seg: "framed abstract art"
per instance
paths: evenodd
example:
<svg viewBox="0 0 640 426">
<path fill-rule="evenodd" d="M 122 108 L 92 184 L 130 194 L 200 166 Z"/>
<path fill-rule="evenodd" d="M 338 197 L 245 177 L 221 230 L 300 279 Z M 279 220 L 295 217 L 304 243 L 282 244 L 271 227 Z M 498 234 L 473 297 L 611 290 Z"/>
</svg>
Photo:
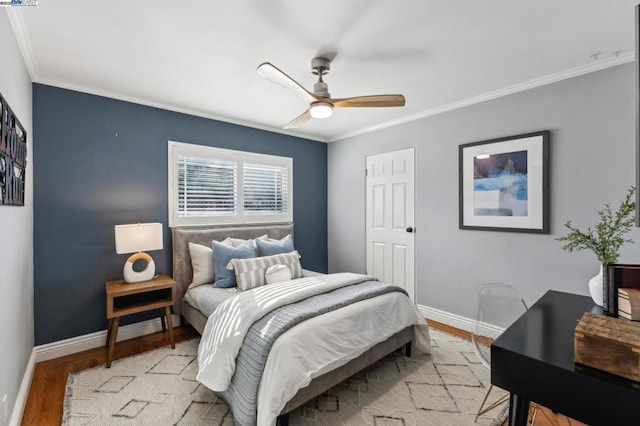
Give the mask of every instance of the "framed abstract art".
<svg viewBox="0 0 640 426">
<path fill-rule="evenodd" d="M 459 145 L 459 229 L 467 229 L 537 233 L 549 233 L 549 130 Z"/>
</svg>

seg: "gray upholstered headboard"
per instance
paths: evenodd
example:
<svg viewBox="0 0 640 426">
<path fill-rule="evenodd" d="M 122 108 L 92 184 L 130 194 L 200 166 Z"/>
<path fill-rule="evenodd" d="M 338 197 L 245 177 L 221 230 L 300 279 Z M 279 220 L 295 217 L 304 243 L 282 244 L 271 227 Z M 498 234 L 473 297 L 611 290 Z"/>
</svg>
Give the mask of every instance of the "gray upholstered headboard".
<svg viewBox="0 0 640 426">
<path fill-rule="evenodd" d="M 192 281 L 192 266 L 188 246 L 189 241 L 210 247 L 213 240 L 221 241 L 228 237 L 246 239 L 259 237 L 265 234 L 272 238 L 280 239 L 289 234 L 293 235 L 294 223 L 284 224 L 254 225 L 242 225 L 207 227 L 198 227 L 172 228 L 173 259 L 173 277 L 177 284 L 176 293 L 177 302 L 174 308 L 176 314 L 180 314 L 182 299 L 188 287 Z"/>
</svg>

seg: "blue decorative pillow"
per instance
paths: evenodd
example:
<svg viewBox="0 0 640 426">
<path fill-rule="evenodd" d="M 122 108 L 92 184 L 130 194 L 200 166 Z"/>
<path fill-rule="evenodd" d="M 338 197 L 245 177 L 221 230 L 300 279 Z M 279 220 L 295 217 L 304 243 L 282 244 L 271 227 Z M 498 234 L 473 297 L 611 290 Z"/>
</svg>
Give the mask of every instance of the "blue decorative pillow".
<svg viewBox="0 0 640 426">
<path fill-rule="evenodd" d="M 294 246 L 292 236 L 289 234 L 282 239 L 278 241 L 268 241 L 260 239 L 256 239 L 255 244 L 257 245 L 260 256 L 270 256 L 280 254 L 289 253 L 294 251 Z"/>
<path fill-rule="evenodd" d="M 242 244 L 236 247 L 232 247 L 213 240 L 212 246 L 214 263 L 215 277 L 214 287 L 225 288 L 235 287 L 237 285 L 234 271 L 226 269 L 227 264 L 233 259 L 244 259 L 256 257 L 255 256 L 253 245 L 250 242 Z"/>
</svg>

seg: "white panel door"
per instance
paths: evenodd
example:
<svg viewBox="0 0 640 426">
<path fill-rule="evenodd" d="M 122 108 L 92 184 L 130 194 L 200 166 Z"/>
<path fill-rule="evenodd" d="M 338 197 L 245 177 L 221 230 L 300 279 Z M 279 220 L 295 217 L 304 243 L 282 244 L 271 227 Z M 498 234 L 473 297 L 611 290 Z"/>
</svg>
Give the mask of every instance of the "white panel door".
<svg viewBox="0 0 640 426">
<path fill-rule="evenodd" d="M 392 152 L 367 156 L 366 161 L 366 251 L 367 273 L 382 281 L 402 286 L 409 294 L 412 301 L 415 297 L 415 274 L 414 197 L 414 147 Z"/>
</svg>

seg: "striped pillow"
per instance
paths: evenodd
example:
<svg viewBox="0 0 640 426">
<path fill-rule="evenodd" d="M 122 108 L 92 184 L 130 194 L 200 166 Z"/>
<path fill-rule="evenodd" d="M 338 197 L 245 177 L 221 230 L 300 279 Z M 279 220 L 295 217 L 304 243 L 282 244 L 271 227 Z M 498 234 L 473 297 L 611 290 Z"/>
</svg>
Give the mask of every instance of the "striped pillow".
<svg viewBox="0 0 640 426">
<path fill-rule="evenodd" d="M 228 264 L 226 269 L 235 270 L 237 285 L 240 290 L 245 290 L 264 285 L 266 281 L 265 275 L 266 271 L 269 267 L 277 264 L 285 265 L 291 270 L 291 279 L 299 278 L 303 276 L 301 264 L 299 260 L 300 256 L 295 249 L 293 252 L 284 254 L 244 259 L 232 259 Z"/>
</svg>

